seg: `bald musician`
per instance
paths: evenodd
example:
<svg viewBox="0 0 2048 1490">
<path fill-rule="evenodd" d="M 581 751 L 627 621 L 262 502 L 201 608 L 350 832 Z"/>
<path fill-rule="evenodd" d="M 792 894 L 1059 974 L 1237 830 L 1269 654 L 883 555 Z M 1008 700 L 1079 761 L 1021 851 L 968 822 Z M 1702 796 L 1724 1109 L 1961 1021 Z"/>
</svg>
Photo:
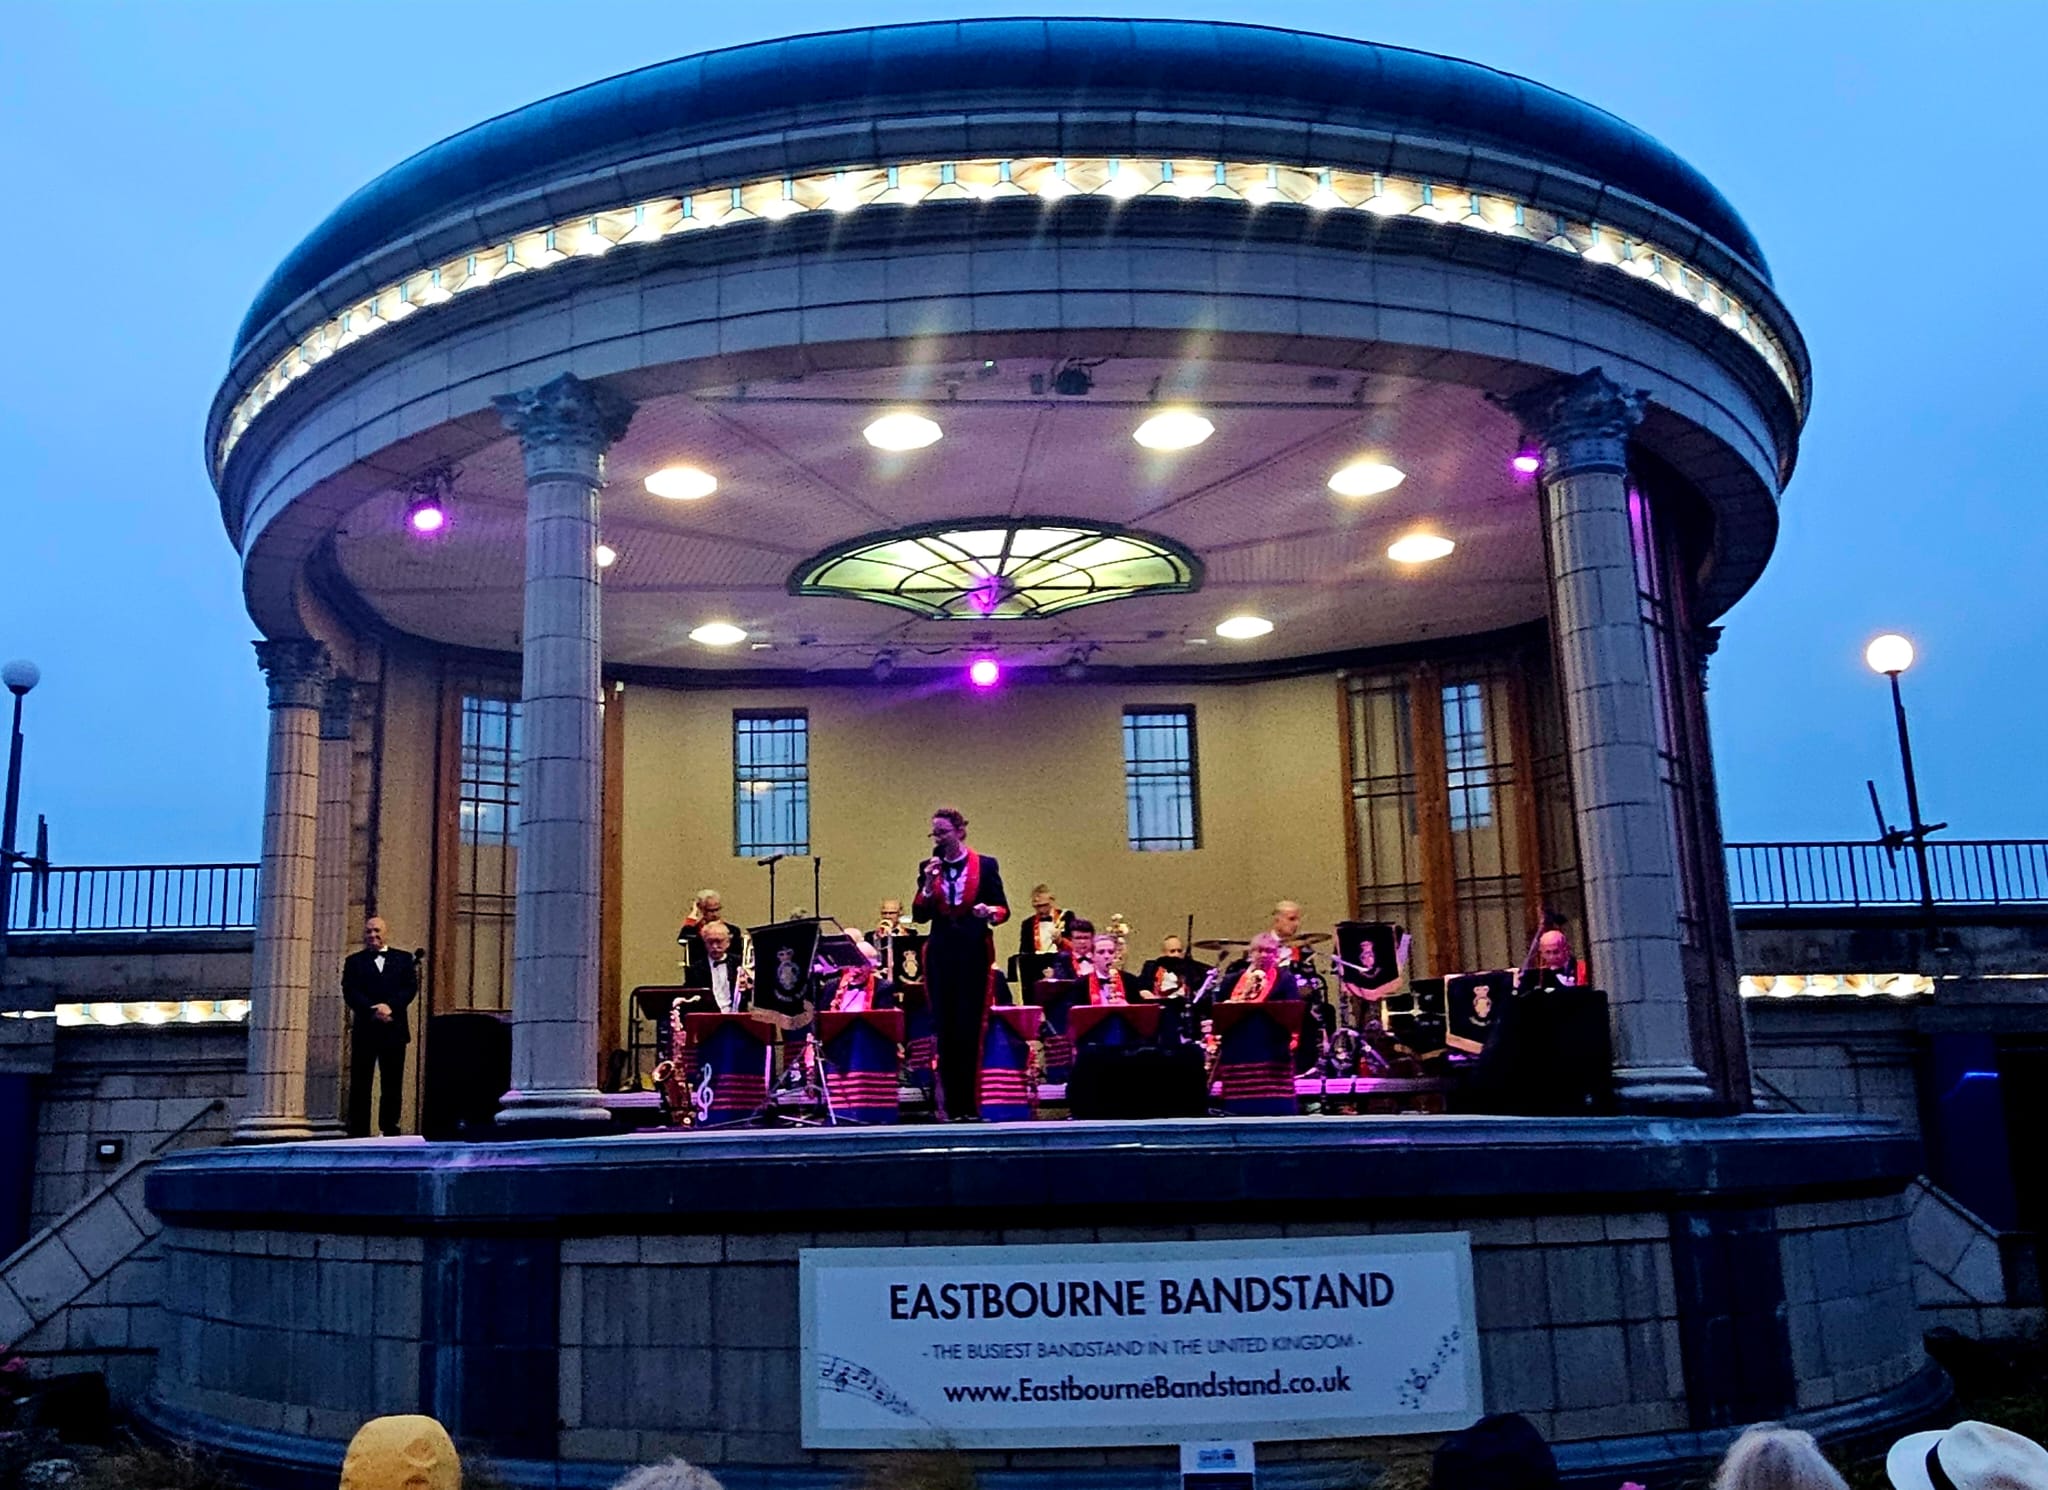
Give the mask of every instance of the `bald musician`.
<svg viewBox="0 0 2048 1490">
<path fill-rule="evenodd" d="M 1138 996 L 1150 999 L 1162 999 L 1178 994 L 1192 994 L 1201 984 L 1208 971 L 1207 966 L 1186 956 L 1182 937 L 1169 935 L 1162 939 L 1159 956 L 1145 962 L 1137 975 Z"/>
</svg>

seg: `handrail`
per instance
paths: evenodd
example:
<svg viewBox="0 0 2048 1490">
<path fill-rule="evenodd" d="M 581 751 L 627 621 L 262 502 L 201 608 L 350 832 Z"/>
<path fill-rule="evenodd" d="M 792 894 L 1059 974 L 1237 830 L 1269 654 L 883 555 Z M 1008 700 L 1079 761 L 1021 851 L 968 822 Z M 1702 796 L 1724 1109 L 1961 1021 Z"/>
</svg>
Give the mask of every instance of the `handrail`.
<svg viewBox="0 0 2048 1490">
<path fill-rule="evenodd" d="M 1725 845 L 1730 900 L 1737 909 L 1845 908 L 1915 906 L 1923 900 L 1915 856 L 1908 848 L 1891 849 L 1875 841 L 1788 841 L 1780 842 L 1732 842 Z M 1950 906 L 2048 906 L 2048 839 L 1964 840 L 1929 839 L 1926 848 L 1928 887 L 1933 904 Z"/>
<path fill-rule="evenodd" d="M 252 930 L 256 923 L 258 866 L 252 863 L 56 866 L 42 873 L 17 868 L 10 881 L 4 920 L 9 934 Z"/>
</svg>

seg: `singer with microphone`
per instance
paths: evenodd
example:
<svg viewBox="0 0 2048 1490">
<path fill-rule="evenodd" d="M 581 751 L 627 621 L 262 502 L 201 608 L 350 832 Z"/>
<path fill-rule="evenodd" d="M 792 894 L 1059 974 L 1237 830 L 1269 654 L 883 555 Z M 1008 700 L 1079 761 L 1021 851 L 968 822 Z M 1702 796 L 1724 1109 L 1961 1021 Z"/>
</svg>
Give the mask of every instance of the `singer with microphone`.
<svg viewBox="0 0 2048 1490">
<path fill-rule="evenodd" d="M 934 810 L 929 827 L 935 853 L 921 865 L 912 910 L 915 921 L 930 924 L 925 950 L 926 991 L 937 1022 L 940 1106 L 948 1121 L 978 1120 L 978 1076 L 987 1010 L 991 1002 L 996 954 L 992 928 L 1008 920 L 1009 910 L 997 859 L 969 848 L 965 840 L 966 818 L 957 809 L 942 806 Z"/>
</svg>

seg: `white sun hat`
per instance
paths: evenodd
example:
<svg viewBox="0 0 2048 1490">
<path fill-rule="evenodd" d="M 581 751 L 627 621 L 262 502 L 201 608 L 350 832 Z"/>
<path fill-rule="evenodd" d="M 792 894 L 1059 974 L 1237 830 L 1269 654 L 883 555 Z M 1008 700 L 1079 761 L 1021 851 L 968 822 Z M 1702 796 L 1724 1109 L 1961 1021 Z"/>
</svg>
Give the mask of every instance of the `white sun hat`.
<svg viewBox="0 0 2048 1490">
<path fill-rule="evenodd" d="M 2048 1490 L 2048 1450 L 2029 1438 L 1991 1424 L 1966 1420 L 1947 1430 L 1916 1433 L 1897 1441 L 1888 1453 L 1885 1471 L 1895 1490 Z"/>
</svg>

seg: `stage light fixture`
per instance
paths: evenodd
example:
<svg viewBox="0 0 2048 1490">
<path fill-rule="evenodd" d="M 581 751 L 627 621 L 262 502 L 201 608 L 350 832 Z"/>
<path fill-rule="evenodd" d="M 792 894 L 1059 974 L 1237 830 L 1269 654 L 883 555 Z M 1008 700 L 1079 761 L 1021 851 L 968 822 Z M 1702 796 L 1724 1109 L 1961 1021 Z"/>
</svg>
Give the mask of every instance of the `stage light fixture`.
<svg viewBox="0 0 2048 1490">
<path fill-rule="evenodd" d="M 646 490 L 655 496 L 670 500 L 683 501 L 699 500 L 716 492 L 719 485 L 717 478 L 700 468 L 680 464 L 662 468 L 646 477 L 644 483 Z"/>
<path fill-rule="evenodd" d="M 1915 650 L 1910 640 L 1900 634 L 1888 633 L 1877 637 L 1868 644 L 1865 654 L 1866 662 L 1875 672 L 1894 676 L 1910 668 L 1915 658 Z"/>
<path fill-rule="evenodd" d="M 1216 635 L 1229 640 L 1250 640 L 1269 634 L 1274 629 L 1272 621 L 1255 615 L 1243 614 L 1225 619 L 1215 627 Z"/>
<path fill-rule="evenodd" d="M 1329 489 L 1344 497 L 1361 498 L 1380 494 L 1398 487 L 1405 479 L 1405 473 L 1390 465 L 1374 460 L 1366 459 L 1352 462 L 1341 468 L 1328 479 Z"/>
<path fill-rule="evenodd" d="M 1522 475 L 1535 475 L 1540 469 L 1542 463 L 1540 453 L 1525 450 L 1516 454 L 1511 463 L 1514 470 Z"/>
<path fill-rule="evenodd" d="M 976 687 L 982 689 L 992 688 L 1000 681 L 1001 671 L 999 663 L 993 657 L 980 657 L 971 662 L 968 672 L 969 681 Z"/>
<path fill-rule="evenodd" d="M 702 645 L 713 647 L 728 647 L 746 639 L 748 633 L 737 626 L 726 622 L 711 622 L 698 626 L 689 633 L 690 639 Z"/>
<path fill-rule="evenodd" d="M 606 544 L 600 543 L 595 547 L 595 557 L 598 568 L 603 569 L 609 568 L 617 562 L 619 556 L 616 550 Z"/>
<path fill-rule="evenodd" d="M 1214 425 L 1209 419 L 1191 409 L 1167 409 L 1143 421 L 1134 432 L 1133 438 L 1144 448 L 1159 451 L 1176 451 L 1191 448 L 1205 442 L 1214 433 Z"/>
<path fill-rule="evenodd" d="M 875 682 L 885 682 L 892 676 L 896 666 L 893 654 L 885 651 L 877 654 L 871 664 L 870 670 Z"/>
<path fill-rule="evenodd" d="M 1080 397 L 1088 395 L 1092 390 L 1093 383 L 1091 374 L 1083 367 L 1069 366 L 1055 372 L 1052 382 L 1053 391 L 1056 395 L 1068 397 Z"/>
<path fill-rule="evenodd" d="M 1387 551 L 1389 558 L 1402 563 L 1413 564 L 1429 562 L 1445 557 L 1454 551 L 1456 545 L 1452 540 L 1433 533 L 1419 532 L 1403 536 L 1390 545 Z"/>
<path fill-rule="evenodd" d="M 864 436 L 871 445 L 881 450 L 899 453 L 924 448 L 938 441 L 943 433 L 938 424 L 925 416 L 910 411 L 898 411 L 881 416 L 865 427 Z"/>
<path fill-rule="evenodd" d="M 414 533 L 423 536 L 436 534 L 443 530 L 447 523 L 447 511 L 440 499 L 434 496 L 423 495 L 413 499 L 408 505 L 406 517 L 407 528 Z"/>
</svg>

